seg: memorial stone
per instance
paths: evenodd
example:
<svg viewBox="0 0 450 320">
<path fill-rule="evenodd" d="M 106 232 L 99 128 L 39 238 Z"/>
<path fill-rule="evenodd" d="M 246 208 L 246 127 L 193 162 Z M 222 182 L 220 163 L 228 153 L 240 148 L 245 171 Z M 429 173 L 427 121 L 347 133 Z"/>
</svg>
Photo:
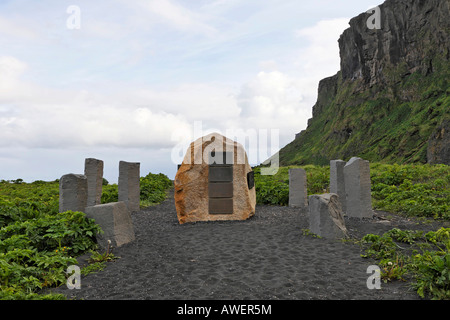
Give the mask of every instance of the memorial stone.
<svg viewBox="0 0 450 320">
<path fill-rule="evenodd" d="M 190 144 L 182 163 L 179 167 L 174 182 L 175 192 L 174 196 L 178 219 L 180 224 L 198 221 L 233 220 L 246 220 L 255 214 L 256 195 L 251 167 L 248 162 L 247 156 L 242 145 L 217 133 L 213 133 L 196 140 Z"/>
</svg>

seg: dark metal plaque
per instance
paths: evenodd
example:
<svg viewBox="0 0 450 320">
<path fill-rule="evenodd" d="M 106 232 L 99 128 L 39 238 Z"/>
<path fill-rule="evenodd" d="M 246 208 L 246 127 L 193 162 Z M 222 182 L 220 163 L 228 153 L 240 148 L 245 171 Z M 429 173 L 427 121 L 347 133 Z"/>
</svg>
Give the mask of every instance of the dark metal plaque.
<svg viewBox="0 0 450 320">
<path fill-rule="evenodd" d="M 209 199 L 209 214 L 233 214 L 233 159 L 233 152 L 211 152 L 209 155 L 209 183 L 208 187 Z"/>
<path fill-rule="evenodd" d="M 248 189 L 252 189 L 254 186 L 254 173 L 255 172 L 251 171 L 247 173 L 247 179 Z"/>
<path fill-rule="evenodd" d="M 231 198 L 210 198 L 209 201 L 209 213 L 212 214 L 232 214 L 233 212 L 233 199 Z"/>
<path fill-rule="evenodd" d="M 209 166 L 209 182 L 232 182 L 233 180 L 233 167 L 231 166 L 227 167 Z"/>
<path fill-rule="evenodd" d="M 233 183 L 231 182 L 226 182 L 224 183 L 210 183 L 209 186 L 209 197 L 212 198 L 232 198 L 233 196 Z"/>
<path fill-rule="evenodd" d="M 209 155 L 209 160 L 208 164 L 211 166 L 229 166 L 233 165 L 234 159 L 233 155 L 235 154 L 232 152 L 218 152 L 212 151 Z"/>
</svg>

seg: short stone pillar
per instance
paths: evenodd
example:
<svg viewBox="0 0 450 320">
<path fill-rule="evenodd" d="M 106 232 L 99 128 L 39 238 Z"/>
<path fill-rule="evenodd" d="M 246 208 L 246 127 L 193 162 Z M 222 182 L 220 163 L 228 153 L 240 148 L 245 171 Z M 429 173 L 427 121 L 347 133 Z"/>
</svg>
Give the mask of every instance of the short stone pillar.
<svg viewBox="0 0 450 320">
<path fill-rule="evenodd" d="M 84 212 L 87 205 L 87 192 L 88 187 L 87 183 L 87 179 L 85 175 L 77 174 L 66 174 L 61 177 L 59 183 L 59 212 L 64 212 L 69 210 L 74 211 L 79 211 Z"/>
<path fill-rule="evenodd" d="M 373 214 L 371 198 L 371 189 L 370 170 L 369 161 L 356 157 L 352 157 L 344 167 L 344 173 L 346 196 L 346 213 L 348 217 L 363 218 L 372 218 Z"/>
<path fill-rule="evenodd" d="M 301 168 L 296 168 L 292 169 L 289 169 L 289 206 L 292 207 L 306 208 L 308 206 L 307 189 L 307 179 L 305 170 Z"/>
<path fill-rule="evenodd" d="M 119 247 L 134 240 L 135 240 L 135 233 L 130 212 L 124 202 L 114 202 L 88 207 L 86 209 L 86 216 L 95 220 L 95 223 L 100 226 L 104 233 L 97 235 L 97 243 L 102 250 L 108 249 L 108 240 L 110 240 L 113 247 Z"/>
<path fill-rule="evenodd" d="M 123 202 L 127 205 L 129 212 L 135 211 L 139 211 L 140 207 L 140 163 L 134 163 L 130 162 L 120 161 L 119 164 L 118 196 L 118 200 Z"/>
<path fill-rule="evenodd" d="M 330 160 L 330 182 L 329 189 L 330 193 L 334 193 L 338 195 L 344 214 L 346 211 L 346 195 L 345 188 L 344 167 L 346 164 L 346 162 L 342 160 Z"/>
<path fill-rule="evenodd" d="M 102 160 L 91 158 L 85 158 L 85 176 L 87 177 L 88 189 L 87 206 L 93 206 L 101 204 L 102 187 L 103 179 L 103 169 L 104 165 Z"/>
<path fill-rule="evenodd" d="M 329 194 L 313 195 L 309 196 L 308 215 L 309 213 L 309 228 L 312 233 L 325 238 L 336 239 L 346 238 L 348 234 L 343 216 L 342 207 L 337 194 L 327 193 Z"/>
</svg>

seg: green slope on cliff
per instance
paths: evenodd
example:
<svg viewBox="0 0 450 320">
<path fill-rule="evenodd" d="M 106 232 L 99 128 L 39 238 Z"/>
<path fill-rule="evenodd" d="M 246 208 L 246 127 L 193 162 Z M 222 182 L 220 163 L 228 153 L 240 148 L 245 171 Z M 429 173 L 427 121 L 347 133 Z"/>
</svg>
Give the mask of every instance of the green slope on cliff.
<svg viewBox="0 0 450 320">
<path fill-rule="evenodd" d="M 375 87 L 363 92 L 356 93 L 352 92 L 354 84 L 342 81 L 337 90 L 337 95 L 324 107 L 319 115 L 311 120 L 306 131 L 280 151 L 280 165 L 305 164 L 329 164 L 330 159 L 341 159 L 346 160 L 353 156 L 358 156 L 371 161 L 381 161 L 389 163 L 398 163 L 427 162 L 427 150 L 429 137 L 438 125 L 442 123 L 444 119 L 449 119 L 450 97 L 449 78 L 449 63 L 441 64 L 442 72 L 424 76 L 418 72 L 404 77 L 401 82 L 388 88 Z M 400 98 L 400 94 L 411 94 L 411 101 L 406 101 Z"/>
<path fill-rule="evenodd" d="M 449 1 L 430 0 L 426 2 L 413 0 L 408 3 L 400 0 L 388 0 L 381 7 L 382 28 L 378 30 L 371 30 L 366 27 L 367 14 L 363 14 L 350 20 L 350 26 L 339 39 L 341 62 L 341 69 L 335 76 L 324 79 L 319 83 L 317 104 L 313 107 L 313 117 L 309 120 L 307 129 L 303 131 L 290 143 L 279 151 L 280 165 L 328 164 L 331 159 L 347 160 L 354 155 L 372 161 L 391 163 L 440 163 L 449 164 L 450 132 L 450 77 L 449 20 Z"/>
</svg>

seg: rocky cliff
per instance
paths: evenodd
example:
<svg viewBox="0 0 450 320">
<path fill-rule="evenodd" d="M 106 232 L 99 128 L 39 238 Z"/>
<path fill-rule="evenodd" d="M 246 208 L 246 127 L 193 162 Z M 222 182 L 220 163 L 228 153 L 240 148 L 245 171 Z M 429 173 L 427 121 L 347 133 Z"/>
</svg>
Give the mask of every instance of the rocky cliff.
<svg viewBox="0 0 450 320">
<path fill-rule="evenodd" d="M 322 80 L 319 84 L 317 101 L 313 108 L 313 117 L 309 120 L 307 129 L 296 136 L 295 140 L 279 151 L 281 165 L 310 163 L 327 165 L 331 159 L 342 159 L 358 156 L 374 161 L 397 162 L 424 162 L 449 164 L 450 134 L 449 130 L 450 108 L 449 88 L 450 70 L 450 22 L 450 0 L 388 0 L 379 6 L 378 17 L 375 11 L 363 13 L 349 21 L 350 27 L 344 31 L 339 40 L 341 67 L 336 75 Z M 370 21 L 378 18 L 378 28 L 370 29 Z"/>
</svg>

